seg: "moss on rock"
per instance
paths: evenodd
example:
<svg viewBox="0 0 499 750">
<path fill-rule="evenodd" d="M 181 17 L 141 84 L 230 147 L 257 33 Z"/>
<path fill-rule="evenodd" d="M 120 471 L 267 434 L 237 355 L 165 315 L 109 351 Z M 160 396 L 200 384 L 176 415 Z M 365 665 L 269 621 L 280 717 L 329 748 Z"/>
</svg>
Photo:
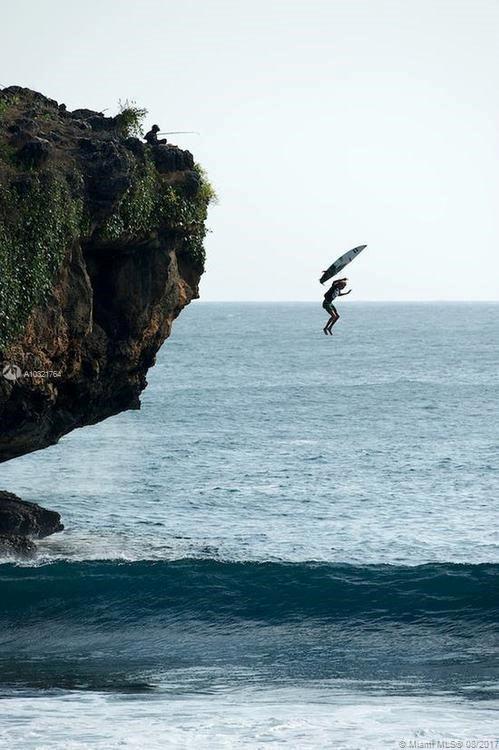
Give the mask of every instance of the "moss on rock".
<svg viewBox="0 0 499 750">
<path fill-rule="evenodd" d="M 21 333 L 32 310 L 49 293 L 66 252 L 82 233 L 84 222 L 83 201 L 74 195 L 75 185 L 70 186 L 64 178 L 51 172 L 29 174 L 6 185 L 0 184 L 0 312 L 0 349 L 5 349 L 12 340 Z M 75 175 L 75 183 L 81 182 L 81 177 Z"/>
<path fill-rule="evenodd" d="M 201 272 L 204 268 L 205 254 L 203 243 L 206 233 L 205 223 L 209 204 L 216 199 L 215 193 L 200 165 L 195 165 L 193 172 L 196 188 L 192 190 L 192 181 L 188 182 L 190 189 L 186 190 L 186 179 L 176 182 L 169 177 L 158 173 L 150 157 L 146 155 L 144 164 L 135 166 L 131 187 L 126 191 L 112 215 L 105 221 L 100 231 L 100 238 L 104 241 L 112 242 L 123 241 L 124 236 L 131 240 L 153 233 L 160 228 L 165 231 L 182 234 L 182 250 L 192 261 Z"/>
</svg>

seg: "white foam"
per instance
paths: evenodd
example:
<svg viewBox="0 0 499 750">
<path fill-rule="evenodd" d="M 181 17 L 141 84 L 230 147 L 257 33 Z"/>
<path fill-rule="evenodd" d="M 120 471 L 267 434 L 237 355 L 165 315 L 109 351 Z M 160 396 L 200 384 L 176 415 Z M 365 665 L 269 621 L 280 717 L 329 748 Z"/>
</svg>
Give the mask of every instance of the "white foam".
<svg viewBox="0 0 499 750">
<path fill-rule="evenodd" d="M 411 740 L 448 740 L 493 739 L 496 727 L 498 703 L 465 701 L 442 695 L 423 697 L 399 696 L 360 692 L 349 686 L 314 687 L 227 691 L 221 690 L 202 695 L 156 693 L 144 695 L 127 695 L 77 692 L 15 697 L 3 702 L 3 718 L 0 724 L 0 749 L 5 750 L 129 750 L 166 750 L 173 749 L 219 750 L 241 748 L 260 750 L 268 745 L 304 750 L 385 750 Z"/>
</svg>

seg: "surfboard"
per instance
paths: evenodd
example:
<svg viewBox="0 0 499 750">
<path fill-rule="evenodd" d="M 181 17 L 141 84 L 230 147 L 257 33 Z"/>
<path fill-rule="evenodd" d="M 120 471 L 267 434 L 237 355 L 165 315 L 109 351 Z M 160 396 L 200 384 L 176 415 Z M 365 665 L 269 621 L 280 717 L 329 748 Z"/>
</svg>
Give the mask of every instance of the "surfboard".
<svg viewBox="0 0 499 750">
<path fill-rule="evenodd" d="M 320 283 L 322 284 L 337 274 L 357 256 L 361 251 L 367 247 L 367 245 L 362 245 L 356 247 L 339 257 L 323 274 L 320 279 Z"/>
</svg>

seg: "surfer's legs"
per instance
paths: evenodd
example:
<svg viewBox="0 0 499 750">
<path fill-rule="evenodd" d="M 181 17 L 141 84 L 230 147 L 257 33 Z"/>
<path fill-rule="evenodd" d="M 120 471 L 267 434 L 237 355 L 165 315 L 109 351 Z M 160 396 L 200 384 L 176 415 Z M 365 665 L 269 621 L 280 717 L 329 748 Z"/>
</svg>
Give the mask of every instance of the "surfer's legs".
<svg viewBox="0 0 499 750">
<path fill-rule="evenodd" d="M 329 319 L 328 320 L 323 330 L 326 335 L 331 334 L 331 329 L 337 319 L 337 315 L 333 313 Z"/>
<path fill-rule="evenodd" d="M 325 335 L 331 334 L 331 330 L 330 330 L 332 326 L 336 320 L 337 314 L 336 308 L 330 303 L 325 301 L 323 304 L 323 308 L 327 311 L 330 316 L 326 324 L 323 329 Z"/>
<path fill-rule="evenodd" d="M 332 335 L 332 328 L 339 318 L 339 316 L 332 316 L 328 322 L 326 326 L 326 332 Z"/>
<path fill-rule="evenodd" d="M 324 331 L 329 334 L 332 335 L 332 328 L 339 318 L 340 317 L 336 309 L 332 304 L 331 306 L 332 310 L 332 314 L 325 327 Z"/>
</svg>

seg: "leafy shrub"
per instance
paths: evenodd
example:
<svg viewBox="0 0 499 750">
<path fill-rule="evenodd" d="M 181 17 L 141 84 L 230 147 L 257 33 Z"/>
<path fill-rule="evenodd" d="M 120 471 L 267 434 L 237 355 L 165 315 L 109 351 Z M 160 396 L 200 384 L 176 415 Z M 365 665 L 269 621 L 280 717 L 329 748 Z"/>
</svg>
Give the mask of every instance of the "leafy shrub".
<svg viewBox="0 0 499 750">
<path fill-rule="evenodd" d="M 121 134 L 126 137 L 132 136 L 139 137 L 143 136 L 143 130 L 142 123 L 148 112 L 145 108 L 138 107 L 135 101 L 126 99 L 125 102 L 119 101 L 119 113 L 116 117 L 117 127 Z"/>
</svg>

